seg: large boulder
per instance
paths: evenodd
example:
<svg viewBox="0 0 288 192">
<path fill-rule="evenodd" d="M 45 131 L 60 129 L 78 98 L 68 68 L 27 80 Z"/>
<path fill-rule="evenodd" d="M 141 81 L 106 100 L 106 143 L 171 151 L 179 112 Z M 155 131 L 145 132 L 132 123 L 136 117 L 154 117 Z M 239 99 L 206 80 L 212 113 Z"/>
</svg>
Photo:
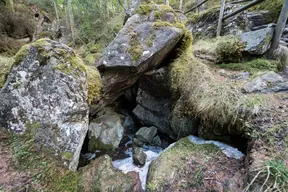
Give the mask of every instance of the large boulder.
<svg viewBox="0 0 288 192">
<path fill-rule="evenodd" d="M 119 148 L 118 147 L 123 137 L 124 129 L 122 126 L 121 116 L 118 114 L 109 109 L 106 109 L 106 113 L 98 118 L 91 121 L 89 125 L 88 137 L 89 139 L 88 145 L 88 149 L 91 153 L 92 152 L 98 149 L 102 149 L 106 150 Z"/>
<path fill-rule="evenodd" d="M 78 187 L 78 191 L 87 192 L 104 191 L 127 192 L 142 192 L 141 183 L 138 174 L 134 172 L 130 172 L 125 174 L 113 167 L 112 160 L 109 156 L 106 155 L 98 158 L 89 165 L 83 168 L 80 172 Z"/>
<path fill-rule="evenodd" d="M 12 68 L 0 93 L 1 98 L 0 103 L 0 127 L 2 126 L 14 133 L 24 134 L 32 139 L 36 149 L 47 154 L 51 157 L 55 157 L 61 164 L 66 166 L 72 170 L 76 170 L 82 145 L 88 129 L 88 88 L 86 80 L 86 69 L 81 60 L 73 53 L 72 49 L 65 45 L 57 42 L 46 39 L 42 39 L 25 46 L 16 54 Z"/>
<path fill-rule="evenodd" d="M 97 66 L 103 71 L 103 95 L 105 102 L 109 104 L 117 99 L 122 94 L 124 90 L 132 86 L 143 73 L 150 71 L 158 67 L 160 64 L 167 56 L 183 36 L 185 28 L 183 25 L 176 24 L 176 14 L 170 7 L 153 4 L 142 4 L 136 14 L 132 16 L 118 34 L 117 36 L 109 45 L 105 50 Z"/>
<path fill-rule="evenodd" d="M 135 165 L 144 166 L 146 162 L 147 157 L 146 153 L 144 153 L 143 149 L 138 147 L 134 147 L 133 150 L 133 162 Z"/>
<path fill-rule="evenodd" d="M 192 136 L 180 140 L 166 150 L 156 159 L 151 164 L 149 170 L 147 182 L 147 189 L 150 191 L 155 191 L 159 192 L 162 191 L 233 191 L 238 192 L 243 191 L 243 173 L 241 170 L 241 161 L 238 159 L 244 157 L 241 153 L 235 149 L 219 142 L 205 141 Z"/>
<path fill-rule="evenodd" d="M 270 47 L 271 41 L 273 36 L 274 30 L 273 28 L 267 27 L 267 28 L 254 31 L 247 32 L 242 34 L 241 37 L 241 41 L 244 43 L 246 43 L 245 51 L 251 54 L 258 55 L 263 55 Z"/>
</svg>

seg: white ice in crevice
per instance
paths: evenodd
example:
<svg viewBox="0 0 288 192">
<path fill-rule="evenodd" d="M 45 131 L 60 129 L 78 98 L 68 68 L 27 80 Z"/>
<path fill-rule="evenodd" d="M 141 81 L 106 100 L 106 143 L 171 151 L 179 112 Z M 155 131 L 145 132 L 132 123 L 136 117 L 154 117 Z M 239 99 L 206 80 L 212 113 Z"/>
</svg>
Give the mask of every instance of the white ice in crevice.
<svg viewBox="0 0 288 192">
<path fill-rule="evenodd" d="M 143 149 L 147 156 L 146 163 L 143 167 L 139 167 L 133 164 L 132 153 L 132 148 L 129 148 L 125 153 L 130 156 L 129 158 L 118 160 L 113 161 L 113 166 L 121 171 L 126 174 L 127 173 L 133 171 L 139 173 L 139 177 L 141 182 L 142 187 L 145 191 L 146 185 L 147 176 L 149 168 L 149 167 L 152 161 L 154 160 L 163 152 L 174 146 L 175 143 L 172 143 L 164 150 L 158 147 L 148 146 L 143 146 Z M 188 138 L 192 143 L 199 144 L 213 144 L 219 148 L 227 157 L 231 158 L 240 159 L 245 156 L 244 154 L 237 149 L 221 142 L 210 140 L 206 140 L 193 136 L 188 136 Z M 130 140 L 129 143 L 131 142 Z"/>
<path fill-rule="evenodd" d="M 144 146 L 144 152 L 146 153 L 147 157 L 145 165 L 143 167 L 139 167 L 133 164 L 132 154 L 132 150 L 131 148 L 125 152 L 128 156 L 129 155 L 131 156 L 125 159 L 112 161 L 114 162 L 113 163 L 114 167 L 120 170 L 125 174 L 132 171 L 136 172 L 140 175 L 139 176 L 141 183 L 142 188 L 145 189 L 146 185 L 146 181 L 149 168 L 150 165 L 152 161 L 158 157 L 162 151 L 162 149 L 158 147 L 150 147 Z"/>
<path fill-rule="evenodd" d="M 236 148 L 230 146 L 221 142 L 217 141 L 209 140 L 205 140 L 194 136 L 190 136 L 188 137 L 191 142 L 197 144 L 213 144 L 219 148 L 227 157 L 232 158 L 238 159 L 238 160 L 244 157 L 245 155 L 240 151 Z"/>
</svg>

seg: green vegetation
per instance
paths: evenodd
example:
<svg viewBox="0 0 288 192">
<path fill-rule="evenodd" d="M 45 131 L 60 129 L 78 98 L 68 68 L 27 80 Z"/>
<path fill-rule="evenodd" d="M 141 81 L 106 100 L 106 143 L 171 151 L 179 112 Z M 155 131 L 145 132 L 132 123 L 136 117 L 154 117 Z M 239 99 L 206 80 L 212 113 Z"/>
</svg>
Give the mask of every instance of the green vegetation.
<svg viewBox="0 0 288 192">
<path fill-rule="evenodd" d="M 147 187 L 149 192 L 155 191 L 162 191 L 161 186 L 165 186 L 166 180 L 170 173 L 182 170 L 187 165 L 183 161 L 185 158 L 193 160 L 193 158 L 197 153 L 197 158 L 201 159 L 203 163 L 204 162 L 208 162 L 212 157 L 220 152 L 220 151 L 215 145 L 211 144 L 194 144 L 186 137 L 177 142 L 174 146 L 165 151 L 159 156 L 157 160 L 150 165 L 150 174 L 154 177 L 147 183 Z M 190 183 L 198 183 L 202 175 L 203 168 L 198 164 L 194 165 L 199 167 L 194 176 L 195 180 Z M 156 170 L 153 169 L 156 168 Z"/>
<path fill-rule="evenodd" d="M 244 50 L 245 46 L 240 40 L 238 37 L 232 36 L 224 36 L 222 37 L 217 37 L 219 38 L 201 40 L 197 41 L 194 46 L 194 50 L 195 54 L 201 58 L 203 56 L 202 55 L 211 57 L 214 63 L 223 63 L 238 62 L 242 60 L 242 54 Z"/>
<path fill-rule="evenodd" d="M 262 191 L 281 191 L 285 192 L 287 190 L 288 184 L 288 167 L 281 158 L 279 159 L 275 159 L 267 161 L 266 164 L 262 167 L 260 169 L 249 185 L 246 187 L 245 192 L 249 192 L 252 187 L 251 186 L 260 180 L 264 182 L 260 182 L 259 187 L 256 187 Z"/>
<path fill-rule="evenodd" d="M 282 65 L 280 61 L 271 60 L 261 59 L 254 59 L 254 60 L 246 62 L 238 63 L 236 63 L 220 64 L 219 67 L 222 68 L 237 71 L 245 71 L 249 72 L 253 75 L 259 73 L 257 72 L 266 71 L 273 71 L 277 72 L 279 68 L 281 68 Z"/>
<path fill-rule="evenodd" d="M 172 90 L 176 93 L 180 93 L 181 95 L 185 95 L 185 104 L 182 110 L 185 114 L 193 117 L 197 116 L 202 120 L 203 126 L 214 128 L 217 127 L 220 129 L 230 129 L 232 126 L 235 130 L 240 123 L 238 117 L 238 106 L 240 105 L 242 94 L 228 82 L 223 83 L 220 79 L 217 79 L 208 66 L 196 60 L 193 56 L 192 47 L 190 46 L 184 53 L 171 64 L 170 73 Z"/>
<path fill-rule="evenodd" d="M 212 21 L 216 20 L 219 14 L 220 6 L 217 5 L 217 6 L 210 8 L 200 12 L 201 13 L 189 13 L 187 17 L 188 18 L 187 23 L 188 25 L 189 23 L 196 24 L 198 22 L 203 20 L 204 18 L 207 21 L 212 20 Z"/>
<path fill-rule="evenodd" d="M 279 16 L 283 5 L 283 1 L 281 0 L 270 0 L 268 1 L 264 1 L 261 3 L 251 8 L 250 7 L 250 11 L 257 11 L 255 12 L 262 11 L 270 11 L 271 13 L 271 17 L 270 14 L 268 18 L 265 18 L 267 23 L 276 22 L 277 22 Z"/>
<path fill-rule="evenodd" d="M 0 56 L 0 90 L 3 87 L 6 80 L 6 78 L 8 74 L 13 63 L 13 59 L 6 57 Z"/>
<path fill-rule="evenodd" d="M 77 191 L 78 175 L 77 173 L 71 172 L 64 169 L 55 164 L 54 160 L 52 155 L 45 156 L 46 153 L 39 153 L 39 146 L 35 145 L 35 131 L 41 126 L 39 122 L 34 122 L 30 123 L 26 123 L 26 132 L 22 135 L 10 135 L 10 141 L 13 154 L 13 168 L 24 171 L 30 174 L 31 178 L 30 182 L 25 185 L 25 190 L 34 191 L 38 191 L 44 187 L 46 191 L 55 191 L 64 192 L 68 191 L 75 192 Z M 62 154 L 67 158 L 71 156 L 69 152 Z M 40 189 L 36 188 L 40 186 Z"/>
<path fill-rule="evenodd" d="M 95 69 L 89 66 L 86 66 L 86 79 L 88 87 L 88 103 L 90 104 L 95 100 L 99 99 L 101 95 L 101 91 L 102 85 L 101 78 L 100 74 L 97 69 Z"/>
<path fill-rule="evenodd" d="M 133 61 L 137 61 L 141 59 L 143 52 L 143 46 L 141 44 L 140 40 L 138 39 L 139 37 L 139 33 L 131 32 L 130 35 L 130 48 L 128 49 L 128 53 L 130 54 Z"/>
</svg>

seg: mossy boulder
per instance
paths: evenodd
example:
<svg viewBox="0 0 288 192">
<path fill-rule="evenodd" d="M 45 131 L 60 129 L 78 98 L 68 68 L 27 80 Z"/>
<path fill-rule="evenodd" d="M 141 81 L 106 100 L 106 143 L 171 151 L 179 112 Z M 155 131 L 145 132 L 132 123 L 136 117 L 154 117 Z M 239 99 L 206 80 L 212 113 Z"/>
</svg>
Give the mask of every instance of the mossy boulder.
<svg viewBox="0 0 288 192">
<path fill-rule="evenodd" d="M 37 148 L 38 152 L 47 154 L 56 159 L 59 164 L 72 170 L 76 170 L 82 145 L 88 129 L 88 88 L 86 80 L 86 68 L 82 61 L 73 53 L 72 49 L 65 45 L 57 42 L 46 39 L 42 39 L 22 47 L 15 57 L 13 64 L 4 86 L 0 93 L 1 97 L 0 106 L 0 125 L 17 134 L 27 133 L 31 140 L 33 145 Z"/>
<path fill-rule="evenodd" d="M 112 164 L 112 160 L 109 156 L 105 155 L 105 156 L 100 157 L 94 161 L 86 167 L 82 168 L 79 178 L 78 189 L 83 192 L 109 191 L 122 192 L 142 192 L 141 183 L 138 176 L 136 172 L 130 172 L 125 174 L 120 171 L 115 169 Z"/>
<path fill-rule="evenodd" d="M 148 191 L 189 191 L 197 190 L 198 191 L 243 191 L 243 173 L 241 170 L 241 161 L 233 158 L 229 158 L 222 153 L 220 149 L 213 144 L 207 144 L 201 143 L 202 139 L 197 145 L 198 139 L 187 137 L 182 139 L 166 150 L 156 159 L 151 164 L 149 170 L 147 182 L 147 187 Z"/>
<path fill-rule="evenodd" d="M 105 69 L 103 76 L 103 92 L 108 104 L 114 101 L 124 92 L 122 91 L 132 86 L 142 74 L 157 68 L 173 49 L 181 39 L 187 40 L 188 44 L 191 42 L 191 38 L 183 38 L 184 34 L 191 37 L 191 34 L 185 32 L 185 27 L 177 22 L 176 15 L 171 8 L 169 14 L 173 14 L 173 20 L 171 16 L 155 17 L 155 12 L 164 9 L 163 7 L 155 4 L 145 4 L 140 6 L 139 11 L 129 19 L 125 25 L 120 31 L 117 36 L 109 45 L 105 50 L 98 64 L 98 69 Z M 144 7 L 145 5 L 145 11 L 143 11 Z"/>
</svg>

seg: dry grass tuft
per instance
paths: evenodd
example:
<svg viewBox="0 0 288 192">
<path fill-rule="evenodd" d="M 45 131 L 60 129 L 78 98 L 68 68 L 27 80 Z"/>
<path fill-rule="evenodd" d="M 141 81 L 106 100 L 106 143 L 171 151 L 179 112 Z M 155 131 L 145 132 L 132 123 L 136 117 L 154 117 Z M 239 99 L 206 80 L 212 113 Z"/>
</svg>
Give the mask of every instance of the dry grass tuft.
<svg viewBox="0 0 288 192">
<path fill-rule="evenodd" d="M 242 60 L 242 53 L 245 47 L 243 43 L 240 40 L 240 39 L 235 36 L 222 36 L 224 37 L 220 37 L 213 39 L 201 40 L 197 41 L 194 45 L 194 48 L 195 56 L 203 59 L 207 59 L 215 63 L 221 63 L 238 62 Z"/>
<path fill-rule="evenodd" d="M 231 82 L 221 80 L 210 70 L 208 66 L 196 60 L 193 56 L 192 46 L 190 46 L 171 66 L 171 73 L 170 71 L 172 90 L 181 94 L 182 99 L 186 100 L 186 104 L 183 108 L 186 115 L 199 116 L 205 126 L 213 128 L 218 127 L 219 129 L 223 128 L 230 132 L 230 128 L 235 127 L 239 124 L 240 119 L 239 109 L 245 99 L 242 93 L 232 86 Z"/>
</svg>

